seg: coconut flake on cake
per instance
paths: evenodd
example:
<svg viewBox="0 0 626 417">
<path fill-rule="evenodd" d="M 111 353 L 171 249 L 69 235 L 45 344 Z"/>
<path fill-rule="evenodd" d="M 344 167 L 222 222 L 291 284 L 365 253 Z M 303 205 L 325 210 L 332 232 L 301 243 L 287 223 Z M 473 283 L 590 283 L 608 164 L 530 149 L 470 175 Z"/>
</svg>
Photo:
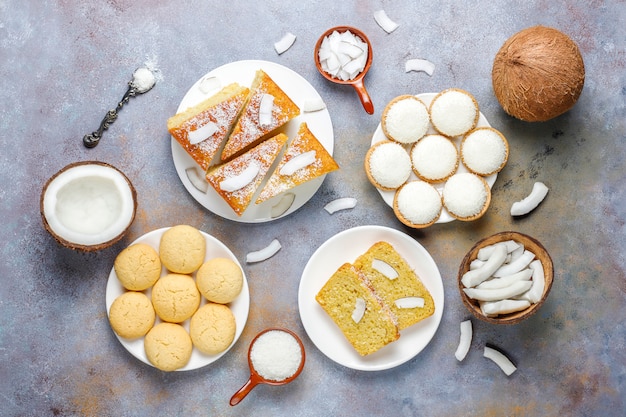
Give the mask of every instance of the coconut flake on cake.
<svg viewBox="0 0 626 417">
<path fill-rule="evenodd" d="M 414 173 L 421 179 L 425 181 L 434 182 L 442 181 L 454 174 L 458 166 L 458 152 L 456 147 L 452 141 L 441 135 L 434 134 L 425 136 L 412 146 L 410 154 Z"/>
<path fill-rule="evenodd" d="M 414 96 L 404 95 L 395 98 L 388 104 L 383 112 L 382 121 L 382 127 L 386 136 L 390 139 L 403 144 L 411 144 L 416 142 L 424 136 L 428 130 L 430 121 L 427 107 L 420 99 Z"/>
<path fill-rule="evenodd" d="M 474 129 L 465 135 L 461 143 L 461 157 L 464 164 L 471 172 L 481 175 L 490 175 L 500 171 L 506 163 L 508 158 L 508 143 L 502 134 L 495 129 L 488 127 Z"/>
<path fill-rule="evenodd" d="M 378 188 L 385 189 L 396 189 L 407 181 L 411 173 L 411 161 L 408 153 L 399 143 L 388 141 L 378 143 L 370 148 L 366 156 L 366 171 L 372 184 Z"/>
<path fill-rule="evenodd" d="M 481 215 L 490 199 L 490 190 L 485 180 L 481 177 L 472 173 L 457 173 L 449 178 L 445 183 L 442 194 L 444 206 L 453 217 L 462 220 L 471 220 Z"/>
<path fill-rule="evenodd" d="M 434 223 L 439 217 L 442 210 L 442 201 L 441 196 L 434 186 L 424 181 L 416 180 L 408 182 L 398 189 L 394 198 L 394 210 L 399 220 L 403 223 L 412 227 L 423 227 Z"/>
<path fill-rule="evenodd" d="M 432 124 L 436 131 L 446 136 L 452 137 L 462 135 L 473 129 L 477 124 L 479 116 L 479 112 L 478 105 L 475 99 L 469 92 L 459 89 L 452 88 L 440 92 L 432 101 L 429 108 L 430 118 Z"/>
</svg>

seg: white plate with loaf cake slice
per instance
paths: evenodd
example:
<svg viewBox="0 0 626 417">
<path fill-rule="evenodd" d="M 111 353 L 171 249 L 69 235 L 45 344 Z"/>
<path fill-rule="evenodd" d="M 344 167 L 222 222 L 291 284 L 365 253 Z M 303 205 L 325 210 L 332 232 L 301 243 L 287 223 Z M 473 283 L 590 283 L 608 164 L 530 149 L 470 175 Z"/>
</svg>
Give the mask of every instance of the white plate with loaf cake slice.
<svg viewBox="0 0 626 417">
<path fill-rule="evenodd" d="M 397 230 L 381 226 L 360 226 L 342 232 L 329 239 L 314 252 L 303 271 L 299 288 L 298 301 L 301 319 L 306 332 L 314 344 L 330 359 L 349 368 L 367 371 L 375 371 L 393 368 L 406 362 L 420 353 L 429 343 L 437 331 L 442 317 L 444 305 L 444 288 L 438 267 L 426 249 L 411 237 Z"/>
<path fill-rule="evenodd" d="M 312 85 L 293 70 L 272 62 L 257 60 L 236 61 L 216 68 L 199 79 L 184 96 L 175 114 L 168 121 L 173 159 L 177 173 L 188 192 L 204 207 L 223 218 L 246 223 L 266 222 L 289 215 L 307 202 L 321 186 L 326 174 L 339 168 L 333 158 L 334 136 L 330 116 L 321 97 Z"/>
<path fill-rule="evenodd" d="M 397 211 L 396 191 L 406 184 L 416 181 L 422 181 L 431 185 L 442 195 L 447 181 L 455 175 L 469 173 L 486 182 L 487 186 L 486 192 L 490 195 L 490 189 L 496 181 L 498 171 L 502 169 L 508 157 L 508 145 L 505 138 L 500 135 L 506 148 L 506 154 L 502 155 L 503 161 L 496 171 L 481 174 L 468 170 L 461 152 L 463 138 L 469 133 L 482 129 L 488 129 L 495 132 L 484 115 L 479 109 L 478 104 L 471 94 L 463 90 L 455 89 L 448 89 L 438 93 L 425 93 L 412 96 L 406 95 L 398 97 L 388 103 L 382 116 L 381 120 L 371 139 L 371 146 L 387 143 L 399 144 L 407 151 L 409 164 L 405 174 L 397 173 L 396 178 L 404 175 L 397 184 L 387 187 L 376 186 L 385 203 Z M 434 126 L 431 103 L 444 93 L 466 97 L 472 108 L 468 111 L 475 111 L 475 120 L 471 122 L 462 134 L 452 131 L 448 133 Z M 446 223 L 458 219 L 470 221 L 481 216 L 477 215 L 466 219 L 449 211 L 444 203 L 432 221 L 425 220 L 423 225 L 416 224 L 412 227 L 424 227 L 434 223 Z M 419 109 L 423 123 L 417 123 L 412 115 L 409 125 L 413 125 L 412 129 L 419 132 L 414 135 L 406 128 L 408 115 L 416 113 Z M 450 111 L 448 119 L 454 119 L 454 112 Z M 450 169 L 447 173 L 441 170 L 450 165 Z M 450 155 L 447 144 L 454 150 Z M 489 149 L 483 153 L 491 157 Z M 480 215 L 487 211 L 485 206 Z M 371 182 L 375 183 L 368 172 Z M 458 127 L 450 123 L 451 128 Z M 399 165 L 391 163 L 395 167 Z"/>
</svg>

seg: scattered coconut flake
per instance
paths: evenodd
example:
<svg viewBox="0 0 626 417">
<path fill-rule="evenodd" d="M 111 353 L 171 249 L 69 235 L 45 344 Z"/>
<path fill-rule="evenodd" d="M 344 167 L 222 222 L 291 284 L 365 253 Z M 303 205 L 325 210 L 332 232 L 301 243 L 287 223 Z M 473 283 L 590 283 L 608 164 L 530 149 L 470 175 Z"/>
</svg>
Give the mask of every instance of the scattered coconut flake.
<svg viewBox="0 0 626 417">
<path fill-rule="evenodd" d="M 253 181 L 258 174 L 260 170 L 260 166 L 256 163 L 252 163 L 247 167 L 238 175 L 233 177 L 227 178 L 221 181 L 219 185 L 222 190 L 229 192 L 233 192 L 238 190 L 244 187 Z"/>
<path fill-rule="evenodd" d="M 405 297 L 395 300 L 395 305 L 399 308 L 405 309 L 414 308 L 424 308 L 425 300 L 421 297 L 417 297 L 411 296 L 409 297 Z"/>
<path fill-rule="evenodd" d="M 215 134 L 219 129 L 217 124 L 211 121 L 197 129 L 188 133 L 188 139 L 190 144 L 195 145 L 207 139 Z"/>
<path fill-rule="evenodd" d="M 276 205 L 272 206 L 270 212 L 271 218 L 276 218 L 280 216 L 286 212 L 292 205 L 295 199 L 295 193 L 285 193 L 281 198 Z"/>
<path fill-rule="evenodd" d="M 466 320 L 460 323 L 460 338 L 458 346 L 455 352 L 455 356 L 458 361 L 462 361 L 466 356 L 470 348 L 473 334 L 472 324 L 471 320 Z"/>
<path fill-rule="evenodd" d="M 515 372 L 517 368 L 507 356 L 503 353 L 495 348 L 489 346 L 485 346 L 483 356 L 486 358 L 490 359 L 499 366 L 502 371 L 508 376 Z"/>
<path fill-rule="evenodd" d="M 435 66 L 433 63 L 427 60 L 423 59 L 408 59 L 405 64 L 405 72 L 409 72 L 413 71 L 418 72 L 423 72 L 430 76 L 434 73 Z"/>
<path fill-rule="evenodd" d="M 279 172 L 281 175 L 288 176 L 293 175 L 297 171 L 312 164 L 316 161 L 316 150 L 312 150 L 300 154 L 291 159 L 281 168 Z"/>
<path fill-rule="evenodd" d="M 195 167 L 190 167 L 185 170 L 187 177 L 193 186 L 200 192 L 205 193 L 208 189 L 208 183 L 203 176 L 198 173 L 198 169 Z"/>
<path fill-rule="evenodd" d="M 354 322 L 358 324 L 362 318 L 364 314 L 366 308 L 366 304 L 364 299 L 359 297 L 357 297 L 355 301 L 355 307 L 352 313 L 352 318 Z"/>
<path fill-rule="evenodd" d="M 249 252 L 246 257 L 246 263 L 254 263 L 263 261 L 268 259 L 277 253 L 281 248 L 280 242 L 275 238 L 269 245 L 262 249 L 257 251 Z"/>
<path fill-rule="evenodd" d="M 274 96 L 267 94 L 263 94 L 263 95 L 260 101 L 259 108 L 259 126 L 269 126 L 272 122 L 272 112 L 274 101 Z"/>
<path fill-rule="evenodd" d="M 397 23 L 390 19 L 384 10 L 379 10 L 374 13 L 374 18 L 376 22 L 385 32 L 390 33 L 396 30 L 399 26 Z"/>
<path fill-rule="evenodd" d="M 338 211 L 342 210 L 351 209 L 355 207 L 357 203 L 357 198 L 343 197 L 345 198 L 339 198 L 332 201 L 326 204 L 324 208 L 330 215 Z"/>
<path fill-rule="evenodd" d="M 531 192 L 527 197 L 520 201 L 513 203 L 511 210 L 511 216 L 519 216 L 527 214 L 536 208 L 543 200 L 546 196 L 549 190 L 547 186 L 541 182 L 534 182 L 533 188 Z"/>
<path fill-rule="evenodd" d="M 372 263 L 372 268 L 376 270 L 382 274 L 386 277 L 391 280 L 396 279 L 399 275 L 397 271 L 393 267 L 387 263 L 383 261 L 378 259 L 374 259 Z"/>
<path fill-rule="evenodd" d="M 326 108 L 326 104 L 325 103 L 321 97 L 317 97 L 315 98 L 309 98 L 305 99 L 302 107 L 302 111 L 307 113 L 312 112 L 314 112 L 322 110 Z"/>
<path fill-rule="evenodd" d="M 220 89 L 222 86 L 220 81 L 217 77 L 211 76 L 207 76 L 202 79 L 199 84 L 198 88 L 202 93 L 207 94 L 213 91 Z"/>
<path fill-rule="evenodd" d="M 274 47 L 277 53 L 280 55 L 288 50 L 294 43 L 296 39 L 296 36 L 290 32 L 286 32 L 280 40 L 274 43 Z"/>
</svg>

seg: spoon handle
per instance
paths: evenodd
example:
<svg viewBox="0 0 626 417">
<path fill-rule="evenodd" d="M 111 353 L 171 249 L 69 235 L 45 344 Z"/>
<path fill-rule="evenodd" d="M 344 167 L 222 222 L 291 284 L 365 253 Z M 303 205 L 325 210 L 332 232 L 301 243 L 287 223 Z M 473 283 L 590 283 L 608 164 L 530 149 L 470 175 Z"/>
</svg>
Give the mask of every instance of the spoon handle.
<svg viewBox="0 0 626 417">
<path fill-rule="evenodd" d="M 366 112 L 370 115 L 374 113 L 374 106 L 369 94 L 364 85 L 363 77 L 356 82 L 352 86 L 356 91 L 363 106 Z"/>
<path fill-rule="evenodd" d="M 94 148 L 99 142 L 103 133 L 118 117 L 118 113 L 122 108 L 128 102 L 130 98 L 135 96 L 137 92 L 136 88 L 129 83 L 129 87 L 115 109 L 108 111 L 100 124 L 98 130 L 84 136 L 83 141 L 84 146 L 88 148 Z"/>
<path fill-rule="evenodd" d="M 230 406 L 234 406 L 241 402 L 254 387 L 260 383 L 260 380 L 252 375 L 248 380 L 232 397 L 230 401 Z"/>
</svg>

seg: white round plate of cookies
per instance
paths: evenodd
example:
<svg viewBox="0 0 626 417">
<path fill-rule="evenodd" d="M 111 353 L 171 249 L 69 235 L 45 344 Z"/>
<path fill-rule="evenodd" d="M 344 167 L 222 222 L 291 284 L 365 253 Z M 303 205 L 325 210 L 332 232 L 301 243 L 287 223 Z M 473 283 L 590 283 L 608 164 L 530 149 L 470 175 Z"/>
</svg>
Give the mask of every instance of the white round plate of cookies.
<svg viewBox="0 0 626 417">
<path fill-rule="evenodd" d="M 384 132 L 380 123 L 379 123 L 372 137 L 371 146 L 381 141 L 388 140 Z M 386 204 L 393 208 L 395 190 L 389 191 L 378 189 L 377 190 L 382 197 Z M 415 95 L 428 107 L 438 93 L 423 93 Z M 449 214 L 445 207 L 443 207 L 440 217 L 435 223 L 447 223 L 456 219 Z M 476 127 L 490 127 L 490 124 L 482 112 L 479 112 L 479 118 Z M 490 187 L 492 188 L 497 178 L 497 173 L 484 177 Z M 469 172 L 462 162 L 459 162 L 456 173 L 465 173 Z M 445 182 L 432 183 L 441 195 Z M 460 136 L 451 138 L 457 149 L 459 149 L 462 137 Z M 437 133 L 430 123 L 426 134 L 435 134 Z M 408 180 L 409 181 L 418 179 L 415 173 L 412 171 Z M 405 145 L 407 152 L 410 150 L 410 145 Z"/>
<path fill-rule="evenodd" d="M 246 324 L 249 312 L 250 298 L 248 285 L 244 270 L 231 250 L 216 238 L 204 232 L 199 231 L 206 241 L 206 247 L 203 262 L 220 258 L 228 259 L 241 268 L 241 272 L 243 280 L 240 292 L 232 301 L 223 305 L 230 309 L 234 317 L 235 325 L 234 338 L 228 347 L 219 353 L 209 355 L 201 352 L 194 345 L 189 361 L 176 371 L 185 371 L 200 368 L 210 364 L 221 358 L 238 340 Z M 106 290 L 106 304 L 107 314 L 110 318 L 111 306 L 116 299 L 128 291 L 122 284 L 116 273 L 115 268 L 112 268 L 108 280 Z M 132 339 L 121 337 L 114 332 L 121 344 L 135 357 L 150 366 L 154 366 L 148 359 L 144 345 L 144 336 Z M 167 227 L 152 231 L 140 237 L 130 244 L 129 247 L 138 244 L 146 244 L 158 253 L 162 235 L 171 228 Z M 190 318 L 179 324 L 189 333 Z M 161 268 L 160 277 L 165 277 L 169 272 L 163 264 Z M 151 298 L 152 286 L 140 292 Z M 198 309 L 209 303 L 202 295 Z M 163 322 L 157 314 L 154 327 Z M 197 270 L 189 274 L 195 282 Z"/>
<path fill-rule="evenodd" d="M 301 110 L 299 115 L 271 133 L 286 133 L 290 140 L 297 134 L 300 124 L 304 122 L 332 157 L 334 145 L 334 134 L 330 115 L 320 95 L 310 83 L 295 71 L 276 63 L 259 60 L 246 60 L 229 63 L 214 69 L 196 81 L 183 98 L 177 110 L 179 113 L 207 99 L 232 82 L 249 88 L 259 68 L 267 73 Z M 189 193 L 202 205 L 213 213 L 230 220 L 246 223 L 258 223 L 272 221 L 286 216 L 297 210 L 312 198 L 322 184 L 325 176 L 315 178 L 298 186 L 287 193 L 281 194 L 259 204 L 254 203 L 254 199 L 242 214 L 238 215 L 208 183 L 204 178 L 204 171 L 172 136 L 171 141 L 172 156 L 178 176 Z M 189 179 L 189 170 L 195 170 L 196 185 Z M 313 108 L 307 103 L 317 103 L 318 107 Z M 284 203 L 291 200 L 290 206 Z M 259 190 L 265 184 L 261 183 Z M 202 189 L 198 188 L 199 183 Z"/>
<path fill-rule="evenodd" d="M 330 238 L 317 249 L 309 260 L 303 271 L 299 288 L 298 302 L 301 319 L 307 334 L 320 351 L 333 361 L 349 368 L 367 371 L 376 371 L 388 369 L 401 365 L 419 354 L 429 343 L 438 329 L 444 309 L 444 288 L 439 270 L 434 260 L 425 248 L 409 236 L 397 230 L 381 226 L 358 226 L 344 231 Z M 382 241 L 389 243 L 415 272 L 432 297 L 434 304 L 434 313 L 429 317 L 401 330 L 399 338 L 376 351 L 362 357 L 348 341 L 338 326 L 316 300 L 316 295 L 342 264 L 353 262 L 373 245 Z"/>
</svg>

